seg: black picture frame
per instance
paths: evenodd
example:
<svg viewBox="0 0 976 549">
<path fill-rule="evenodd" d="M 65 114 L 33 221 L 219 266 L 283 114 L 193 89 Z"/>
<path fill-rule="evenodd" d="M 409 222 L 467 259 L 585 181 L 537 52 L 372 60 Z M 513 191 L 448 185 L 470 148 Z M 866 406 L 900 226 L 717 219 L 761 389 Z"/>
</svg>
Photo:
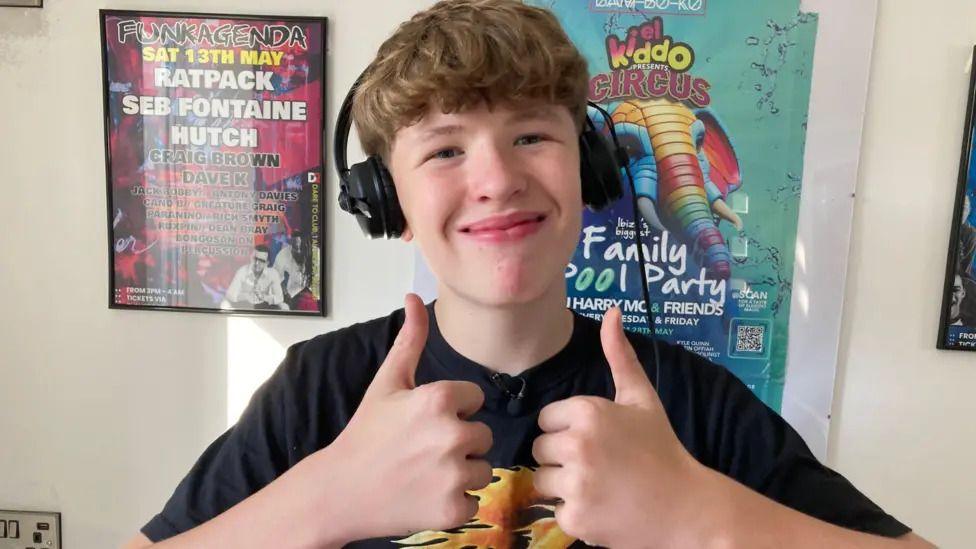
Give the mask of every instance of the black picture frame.
<svg viewBox="0 0 976 549">
<path fill-rule="evenodd" d="M 269 315 L 299 317 L 324 317 L 328 315 L 327 286 L 325 276 L 327 269 L 326 228 L 325 185 L 329 159 L 325 147 L 328 136 L 326 125 L 326 89 L 330 83 L 327 78 L 327 46 L 328 18 L 323 16 L 307 16 L 130 10 L 100 9 L 99 15 L 102 55 L 102 89 L 107 203 L 108 269 L 108 305 L 110 309 L 216 313 L 227 315 Z M 315 168 L 317 178 L 311 188 L 312 198 L 307 200 L 310 221 L 316 229 L 307 236 L 314 242 L 308 246 L 310 255 L 318 254 L 317 263 L 312 265 L 310 276 L 318 283 L 305 289 L 318 288 L 317 310 L 280 310 L 259 308 L 157 304 L 118 303 L 117 294 L 116 254 L 118 242 L 114 229 L 117 212 L 114 201 L 114 166 L 110 142 L 112 135 L 111 104 L 112 96 L 109 79 L 109 56 L 107 22 L 110 17 L 153 17 L 195 20 L 234 20 L 246 22 L 265 22 L 319 25 L 321 30 L 316 41 L 320 59 L 314 67 L 320 80 L 320 92 L 316 97 L 319 117 L 306 119 L 308 123 L 317 122 L 320 141 L 318 152 L 320 161 Z M 308 182 L 313 184 L 311 170 L 308 174 Z M 270 260 L 265 269 L 272 269 Z"/>
<path fill-rule="evenodd" d="M 0 7 L 14 7 L 37 8 L 43 8 L 43 0 L 0 0 Z"/>
<path fill-rule="evenodd" d="M 970 223 L 972 212 L 967 210 L 967 218 L 963 219 L 969 195 L 976 191 L 976 166 L 972 166 L 976 144 L 974 117 L 976 106 L 976 70 L 971 70 L 962 144 L 945 273 L 943 295 L 937 344 L 937 349 L 976 351 L 976 270 L 973 266 L 973 253 L 976 248 L 976 228 Z M 976 45 L 972 54 L 976 57 Z M 960 284 L 955 284 L 958 276 Z"/>
</svg>

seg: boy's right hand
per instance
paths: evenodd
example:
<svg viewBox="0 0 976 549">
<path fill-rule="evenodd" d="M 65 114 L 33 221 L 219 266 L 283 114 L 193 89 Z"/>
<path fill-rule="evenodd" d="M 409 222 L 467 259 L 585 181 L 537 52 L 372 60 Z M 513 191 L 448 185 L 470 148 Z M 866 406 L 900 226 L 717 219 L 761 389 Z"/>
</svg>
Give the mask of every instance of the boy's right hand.
<svg viewBox="0 0 976 549">
<path fill-rule="evenodd" d="M 340 517 L 322 517 L 323 523 L 338 526 L 349 540 L 388 536 L 405 536 L 415 531 L 444 530 L 463 525 L 478 511 L 478 499 L 464 492 L 483 488 L 491 482 L 492 472 L 489 462 L 477 458 L 491 450 L 492 432 L 486 424 L 464 420 L 481 408 L 485 396 L 479 385 L 464 381 L 439 381 L 416 387 L 415 372 L 428 335 L 428 315 L 424 305 L 416 294 L 408 294 L 405 301 L 406 318 L 387 357 L 378 370 L 352 419 L 335 441 L 326 449 L 332 469 L 328 485 L 321 488 L 343 496 L 332 508 Z"/>
</svg>

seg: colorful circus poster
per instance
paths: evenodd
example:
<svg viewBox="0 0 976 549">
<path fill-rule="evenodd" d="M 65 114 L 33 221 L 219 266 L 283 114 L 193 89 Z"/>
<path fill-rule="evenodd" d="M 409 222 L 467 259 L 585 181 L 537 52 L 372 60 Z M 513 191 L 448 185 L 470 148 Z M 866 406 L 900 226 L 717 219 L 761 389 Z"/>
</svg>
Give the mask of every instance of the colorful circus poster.
<svg viewBox="0 0 976 549">
<path fill-rule="evenodd" d="M 326 22 L 325 18 L 270 17 L 102 10 L 101 17 L 108 208 L 110 307 L 119 308 L 324 315 L 323 149 Z"/>
<path fill-rule="evenodd" d="M 621 146 L 628 151 L 629 163 L 623 198 L 601 212 L 585 211 L 580 242 L 566 273 L 569 308 L 598 319 L 609 306 L 620 305 L 628 329 L 648 333 L 641 283 L 647 285 L 657 338 L 682 346 L 730 369 L 772 408 L 780 411 L 784 387 L 796 238 L 814 50 L 818 25 L 817 14 L 800 12 L 799 1 L 763 0 L 746 4 L 735 2 L 616 2 L 605 0 L 544 0 L 530 2 L 553 11 L 590 64 L 590 99 L 608 111 Z M 635 231 L 639 231 L 646 264 L 640 265 Z M 604 119 L 591 108 L 591 118 L 606 131 Z"/>
</svg>

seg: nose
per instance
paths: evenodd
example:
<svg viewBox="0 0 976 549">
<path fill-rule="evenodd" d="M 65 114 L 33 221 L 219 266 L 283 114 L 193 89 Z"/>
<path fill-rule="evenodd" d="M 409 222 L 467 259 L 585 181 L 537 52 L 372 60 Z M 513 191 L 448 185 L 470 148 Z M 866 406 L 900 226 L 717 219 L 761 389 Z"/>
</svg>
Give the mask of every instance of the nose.
<svg viewBox="0 0 976 549">
<path fill-rule="evenodd" d="M 527 182 L 522 165 L 513 145 L 490 142 L 482 145 L 477 152 L 478 161 L 472 164 L 473 171 L 470 175 L 472 196 L 479 202 L 499 201 L 504 202 L 509 200 L 525 191 Z"/>
</svg>

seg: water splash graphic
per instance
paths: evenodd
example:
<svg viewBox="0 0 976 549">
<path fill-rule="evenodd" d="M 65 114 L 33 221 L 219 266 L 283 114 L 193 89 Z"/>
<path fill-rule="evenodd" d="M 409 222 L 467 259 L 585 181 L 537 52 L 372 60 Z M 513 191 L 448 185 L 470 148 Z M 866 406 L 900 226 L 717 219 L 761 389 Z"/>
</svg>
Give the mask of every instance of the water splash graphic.
<svg viewBox="0 0 976 549">
<path fill-rule="evenodd" d="M 757 278 L 748 277 L 751 279 L 750 286 L 754 288 L 759 287 L 765 287 L 776 290 L 776 301 L 769 307 L 773 317 L 778 316 L 780 308 L 785 300 L 790 300 L 792 288 L 791 277 L 786 275 L 791 270 L 783 259 L 783 255 L 778 247 L 766 245 L 760 240 L 750 236 L 749 246 L 758 253 L 750 253 L 748 258 L 735 258 L 738 269 L 746 269 L 753 267 L 762 272 L 772 268 L 770 274 Z"/>
<path fill-rule="evenodd" d="M 799 199 L 802 188 L 802 179 L 801 175 L 790 172 L 785 173 L 785 179 L 775 186 L 767 189 L 770 194 L 772 200 L 776 203 L 785 205 L 789 204 L 793 204 Z"/>
<path fill-rule="evenodd" d="M 759 49 L 758 60 L 751 62 L 750 68 L 758 73 L 759 79 L 753 86 L 758 95 L 756 106 L 757 110 L 766 110 L 773 115 L 779 114 L 780 110 L 776 105 L 777 78 L 782 68 L 787 65 L 787 58 L 791 49 L 798 44 L 790 37 L 800 26 L 817 22 L 817 14 L 798 12 L 796 16 L 788 22 L 781 24 L 769 19 L 766 24 L 769 34 L 764 38 L 750 36 L 745 39 L 745 45 Z M 803 74 L 807 71 L 801 62 L 801 67 L 793 70 L 799 74 Z"/>
</svg>

